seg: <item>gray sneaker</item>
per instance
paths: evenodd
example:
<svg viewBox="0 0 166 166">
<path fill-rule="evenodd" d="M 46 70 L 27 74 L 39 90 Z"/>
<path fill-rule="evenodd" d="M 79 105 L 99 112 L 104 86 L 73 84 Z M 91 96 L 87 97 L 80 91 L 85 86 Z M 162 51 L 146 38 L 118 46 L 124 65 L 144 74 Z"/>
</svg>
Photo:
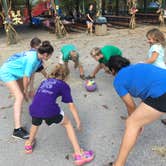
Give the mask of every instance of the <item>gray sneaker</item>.
<svg viewBox="0 0 166 166">
<path fill-rule="evenodd" d="M 16 138 L 27 139 L 29 138 L 29 134 L 24 128 L 20 127 L 19 129 L 14 129 L 12 137 Z"/>
</svg>

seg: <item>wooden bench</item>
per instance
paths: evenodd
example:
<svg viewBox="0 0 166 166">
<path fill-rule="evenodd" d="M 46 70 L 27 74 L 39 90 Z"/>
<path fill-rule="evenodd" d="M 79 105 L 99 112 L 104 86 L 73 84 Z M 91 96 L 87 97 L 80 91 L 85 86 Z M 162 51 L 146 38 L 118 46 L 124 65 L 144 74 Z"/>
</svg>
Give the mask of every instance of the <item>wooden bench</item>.
<svg viewBox="0 0 166 166">
<path fill-rule="evenodd" d="M 129 27 L 129 25 L 131 17 L 129 16 L 123 16 L 109 15 L 105 15 L 103 16 L 107 18 L 107 22 L 113 24 L 111 25 L 115 25 Z"/>
<path fill-rule="evenodd" d="M 142 23 L 147 23 L 158 24 L 159 23 L 158 16 L 159 18 L 159 14 L 155 13 L 136 13 L 136 20 L 141 23 L 144 22 Z"/>
</svg>

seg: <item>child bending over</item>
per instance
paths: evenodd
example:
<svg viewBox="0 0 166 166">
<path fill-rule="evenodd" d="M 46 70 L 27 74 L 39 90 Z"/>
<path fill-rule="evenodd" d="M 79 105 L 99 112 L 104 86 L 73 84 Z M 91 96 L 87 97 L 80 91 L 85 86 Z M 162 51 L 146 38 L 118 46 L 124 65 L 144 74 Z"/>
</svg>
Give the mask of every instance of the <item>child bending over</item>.
<svg viewBox="0 0 166 166">
<path fill-rule="evenodd" d="M 29 137 L 29 133 L 24 129 L 22 128 L 21 121 L 22 110 L 23 100 L 28 100 L 29 95 L 28 94 L 28 90 L 31 76 L 38 68 L 43 60 L 48 60 L 51 56 L 54 50 L 52 46 L 48 43 L 43 42 L 41 46 L 39 47 L 37 51 L 25 51 L 19 54 L 24 54 L 18 58 L 9 58 L 0 68 L 0 80 L 4 82 L 5 84 L 9 89 L 11 94 L 15 97 L 14 106 L 13 105 L 14 111 L 14 126 L 13 137 L 19 138 L 26 139 Z"/>
<path fill-rule="evenodd" d="M 87 79 L 91 79 L 95 78 L 96 75 L 100 70 L 101 69 L 103 68 L 104 69 L 106 73 L 110 73 L 109 68 L 108 70 L 108 66 L 107 68 L 106 65 L 111 57 L 117 55 L 121 56 L 122 54 L 121 50 L 118 48 L 114 46 L 110 45 L 105 45 L 104 47 L 100 48 L 96 47 L 92 49 L 90 53 L 93 58 L 97 61 L 99 62 L 97 66 L 95 68 L 93 72 L 88 76 L 87 75 Z"/>
<path fill-rule="evenodd" d="M 78 66 L 80 74 L 80 78 L 84 80 L 85 78 L 83 67 L 81 63 L 80 62 L 79 57 L 79 53 L 78 53 L 76 48 L 75 46 L 71 44 L 66 44 L 68 45 L 64 45 L 61 49 L 61 54 L 62 52 L 59 63 L 64 65 L 65 67 L 65 68 L 67 75 L 71 72 L 70 71 L 68 65 L 69 60 L 72 60 L 74 63 L 74 68 L 76 69 Z"/>
<path fill-rule="evenodd" d="M 32 153 L 33 147 L 33 146 L 38 129 L 44 119 L 47 125 L 56 124 L 60 124 L 64 127 L 65 127 L 68 137 L 72 145 L 74 150 L 74 154 L 73 156 L 75 165 L 83 165 L 83 164 L 91 161 L 94 157 L 94 153 L 91 151 L 85 151 L 82 149 L 80 147 L 71 122 L 56 102 L 55 102 L 58 97 L 62 97 L 62 102 L 67 103 L 72 114 L 75 120 L 77 127 L 78 130 L 82 129 L 81 128 L 81 124 L 79 116 L 76 108 L 73 102 L 69 85 L 65 82 L 66 76 L 66 72 L 64 66 L 63 66 L 59 64 L 55 66 L 55 68 L 51 73 L 48 79 L 42 82 L 38 89 L 30 106 L 30 114 L 32 117 L 32 124 L 30 132 L 30 136 L 29 138 L 25 143 L 25 152 L 28 153 Z"/>
</svg>

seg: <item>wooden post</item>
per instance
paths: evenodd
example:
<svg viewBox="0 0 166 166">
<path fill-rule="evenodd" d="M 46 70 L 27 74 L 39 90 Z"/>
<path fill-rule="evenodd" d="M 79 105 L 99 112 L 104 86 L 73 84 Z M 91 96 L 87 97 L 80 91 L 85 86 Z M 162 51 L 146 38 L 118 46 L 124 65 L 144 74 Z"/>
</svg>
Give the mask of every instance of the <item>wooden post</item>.
<svg viewBox="0 0 166 166">
<path fill-rule="evenodd" d="M 2 8 L 4 11 L 4 16 L 2 12 L 3 17 L 4 27 L 6 32 L 7 38 L 7 44 L 16 44 L 17 42 L 17 33 L 13 26 L 12 25 L 12 21 L 9 14 L 10 8 L 12 6 L 7 3 L 7 0 L 2 0 Z"/>
<path fill-rule="evenodd" d="M 159 6 L 159 8 L 156 13 L 160 14 L 159 15 L 158 20 L 159 18 L 160 26 L 164 26 L 165 24 L 164 20 L 165 22 L 164 17 L 164 9 L 163 4 L 165 1 L 163 3 L 163 0 L 158 0 Z"/>
<path fill-rule="evenodd" d="M 101 16 L 102 14 L 102 0 L 97 0 L 97 16 Z"/>
<path fill-rule="evenodd" d="M 59 1 L 57 0 L 56 1 L 57 4 L 55 4 L 54 0 L 51 0 L 51 3 L 54 9 L 55 15 L 56 13 L 55 20 L 55 32 L 58 38 L 59 38 L 63 37 L 67 35 L 67 32 L 63 24 L 60 19 L 60 16 L 58 16 L 57 8 L 55 8 L 59 5 Z"/>
<path fill-rule="evenodd" d="M 129 9 L 129 15 L 130 13 L 131 17 L 130 21 L 129 26 L 131 29 L 135 29 L 136 25 L 136 21 L 135 16 L 136 12 L 138 12 L 137 5 L 137 0 L 130 0 L 130 2 L 129 0 L 127 4 Z"/>
</svg>

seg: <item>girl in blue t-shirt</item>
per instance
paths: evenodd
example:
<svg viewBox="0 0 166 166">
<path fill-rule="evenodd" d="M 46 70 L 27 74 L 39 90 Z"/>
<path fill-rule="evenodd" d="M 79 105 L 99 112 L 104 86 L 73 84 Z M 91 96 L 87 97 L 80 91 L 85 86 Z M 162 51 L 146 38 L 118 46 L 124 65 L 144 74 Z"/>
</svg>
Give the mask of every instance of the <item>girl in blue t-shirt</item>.
<svg viewBox="0 0 166 166">
<path fill-rule="evenodd" d="M 148 54 L 148 60 L 147 58 L 146 63 L 150 63 L 158 67 L 160 67 L 166 69 L 165 60 L 165 49 L 164 51 L 166 43 L 164 34 L 158 29 L 154 28 L 154 29 L 149 30 L 146 35 L 146 36 L 148 40 L 149 45 L 150 43 L 150 48 Z M 163 119 L 160 121 L 166 125 L 166 119 Z"/>
<path fill-rule="evenodd" d="M 0 68 L 0 80 L 4 82 L 5 84 L 9 89 L 11 94 L 15 97 L 14 108 L 14 126 L 13 137 L 22 138 L 22 139 L 26 139 L 30 136 L 29 135 L 27 131 L 21 127 L 21 116 L 23 99 L 28 100 L 28 89 L 30 81 L 30 79 L 32 75 L 38 68 L 43 60 L 48 60 L 51 56 L 54 50 L 50 43 L 42 43 L 42 44 L 38 49 L 37 51 L 26 51 L 24 52 L 25 56 L 21 56 L 18 58 L 11 59 L 5 62 Z"/>
<path fill-rule="evenodd" d="M 120 56 L 112 56 L 109 61 L 107 65 L 114 76 L 115 76 L 113 84 L 116 91 L 120 97 L 121 97 L 127 108 L 128 114 L 129 115 L 126 121 L 126 129 L 123 138 L 121 146 L 118 157 L 114 163 L 110 163 L 107 165 L 118 166 L 125 165 L 129 153 L 135 144 L 138 137 L 144 126 L 160 118 L 160 116 L 166 113 L 166 70 L 155 66 L 154 65 L 141 63 L 133 65 L 130 65 L 130 61 L 125 58 Z M 137 97 L 143 100 L 137 107 L 133 99 L 133 97 Z"/>
<path fill-rule="evenodd" d="M 32 124 L 30 132 L 30 136 L 29 138 L 25 143 L 25 152 L 28 153 L 32 153 L 34 143 L 35 139 L 38 129 L 44 119 L 47 125 L 56 124 L 60 124 L 64 127 L 65 127 L 68 137 L 73 147 L 74 151 L 74 152 L 73 156 L 75 165 L 82 165 L 85 163 L 89 162 L 94 158 L 94 154 L 93 151 L 85 151 L 82 149 L 80 147 L 72 125 L 70 121 L 56 102 L 57 98 L 60 97 L 62 98 L 62 102 L 67 103 L 77 125 L 77 129 L 80 130 L 81 128 L 81 124 L 79 116 L 71 95 L 71 91 L 69 86 L 65 81 L 67 75 L 64 66 L 63 66 L 59 64 L 55 66 L 55 68 L 51 73 L 48 79 L 42 82 L 38 89 L 30 106 L 30 114 L 32 118 Z"/>
<path fill-rule="evenodd" d="M 164 48 L 166 44 L 165 38 L 163 33 L 158 29 L 156 28 L 152 28 L 154 29 L 149 30 L 146 35 L 146 36 L 148 40 L 149 45 L 150 43 L 150 48 L 147 56 L 147 60 L 144 62 L 151 64 L 152 64 L 159 67 L 166 69 L 165 60 L 164 61 L 165 53 Z"/>
</svg>

